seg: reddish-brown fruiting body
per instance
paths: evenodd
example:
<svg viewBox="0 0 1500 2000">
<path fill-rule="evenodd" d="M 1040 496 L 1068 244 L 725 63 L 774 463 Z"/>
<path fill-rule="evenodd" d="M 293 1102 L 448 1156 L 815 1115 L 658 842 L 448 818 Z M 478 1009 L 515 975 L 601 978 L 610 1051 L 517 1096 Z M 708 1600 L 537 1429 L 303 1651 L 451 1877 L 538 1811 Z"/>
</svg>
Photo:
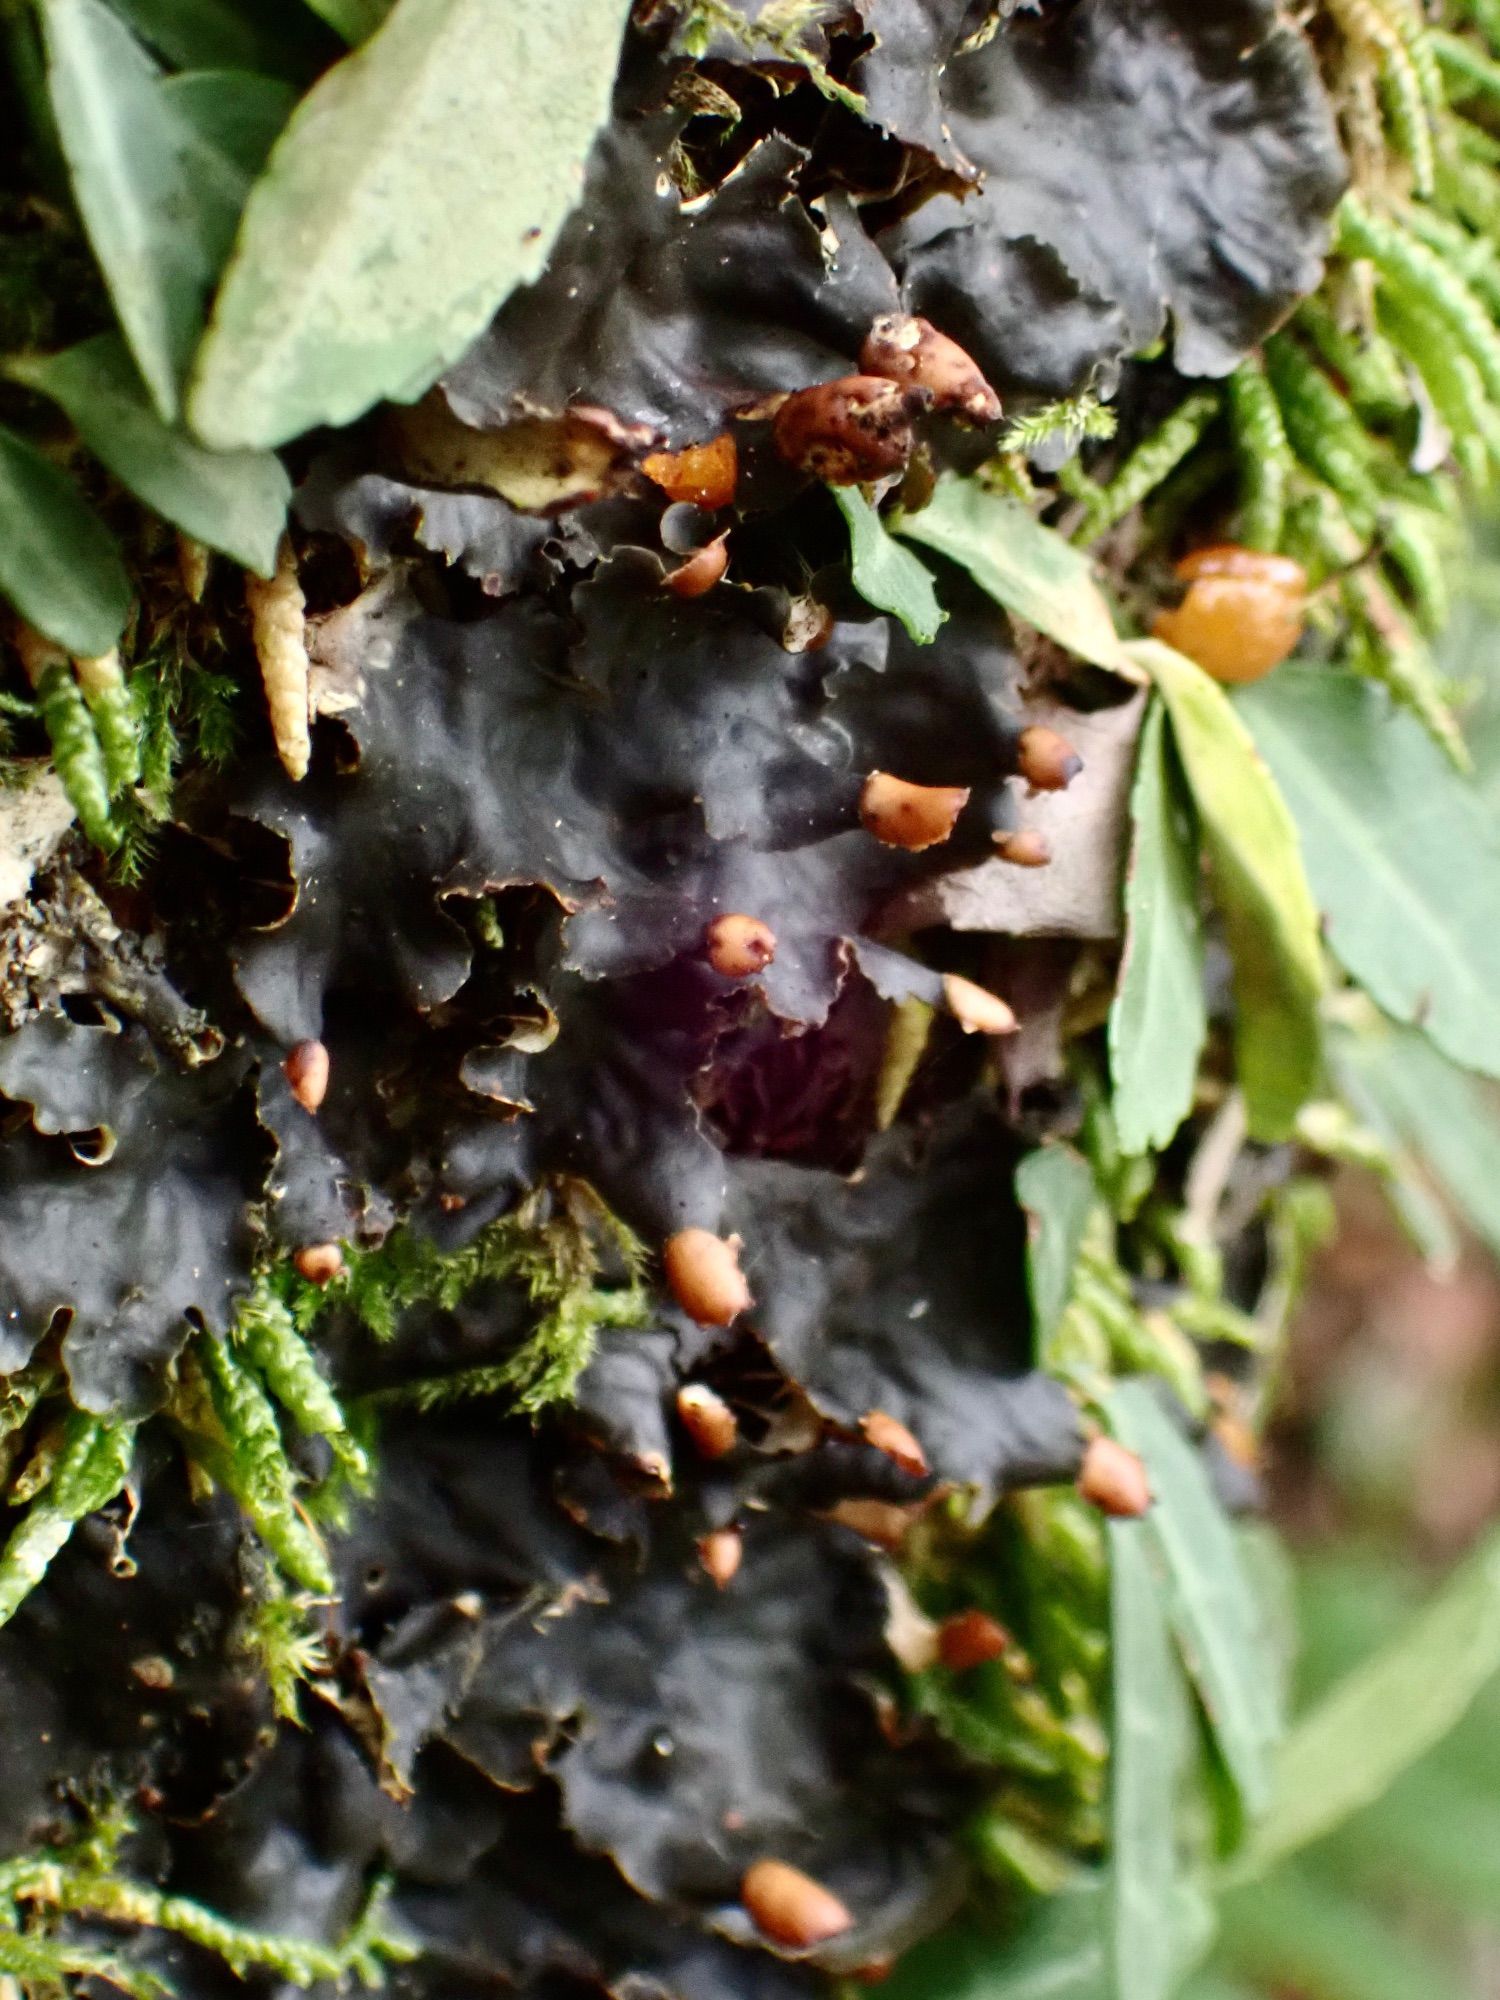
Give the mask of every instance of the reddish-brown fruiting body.
<svg viewBox="0 0 1500 2000">
<path fill-rule="evenodd" d="M 847 1976 L 858 1983 L 865 1985 L 879 1985 L 889 1978 L 895 1967 L 895 1958 L 890 1955 L 881 1955 L 868 1960 L 852 1970 Z"/>
<path fill-rule="evenodd" d="M 922 317 L 894 314 L 876 319 L 861 350 L 860 364 L 864 373 L 931 391 L 933 410 L 951 413 L 979 425 L 997 422 L 1002 414 L 1001 401 L 972 357 L 960 346 Z"/>
<path fill-rule="evenodd" d="M 701 1566 L 717 1587 L 722 1590 L 733 1578 L 740 1568 L 743 1555 L 743 1540 L 739 1531 L 733 1527 L 709 1532 L 698 1539 L 697 1546 Z"/>
<path fill-rule="evenodd" d="M 925 1477 L 931 1468 L 918 1440 L 909 1428 L 885 1412 L 873 1409 L 860 1419 L 859 1429 L 866 1442 L 887 1456 L 904 1472 L 914 1477 Z"/>
<path fill-rule="evenodd" d="M 1035 829 L 1013 829 L 994 832 L 992 838 L 998 858 L 1013 865 L 1030 868 L 1047 866 L 1052 860 L 1051 845 L 1044 834 Z"/>
<path fill-rule="evenodd" d="M 680 598 L 691 599 L 704 595 L 720 581 L 728 567 L 727 532 L 693 552 L 680 566 L 664 575 L 663 585 Z"/>
<path fill-rule="evenodd" d="M 931 404 L 931 393 L 870 375 L 850 375 L 790 394 L 774 416 L 773 435 L 778 452 L 786 462 L 809 476 L 833 485 L 874 482 L 903 470 L 915 445 L 912 417 Z"/>
<path fill-rule="evenodd" d="M 848 1909 L 834 1894 L 806 1873 L 780 1860 L 767 1858 L 753 1862 L 741 1880 L 741 1902 L 757 1928 L 773 1941 L 793 1949 L 805 1949 L 824 1942 L 851 1929 L 854 1921 Z"/>
<path fill-rule="evenodd" d="M 1004 1000 L 961 975 L 943 974 L 942 984 L 946 1005 L 965 1033 L 1008 1034 L 1019 1026 L 1014 1012 Z"/>
<path fill-rule="evenodd" d="M 1221 1447 L 1234 1462 L 1251 1471 L 1258 1470 L 1260 1462 L 1260 1446 L 1254 1433 L 1238 1412 L 1221 1410 L 1212 1417 L 1211 1430 Z"/>
<path fill-rule="evenodd" d="M 775 959 L 776 939 L 770 928 L 758 918 L 742 913 L 728 913 L 714 920 L 707 928 L 705 943 L 708 960 L 714 971 L 727 978 L 746 978 L 762 972 Z"/>
<path fill-rule="evenodd" d="M 703 444 L 691 446 L 677 453 L 651 453 L 642 462 L 642 471 L 675 502 L 693 504 L 713 511 L 729 504 L 735 496 L 738 473 L 738 458 L 735 438 L 727 431 Z"/>
<path fill-rule="evenodd" d="M 330 1077 L 330 1057 L 326 1046 L 319 1040 L 305 1040 L 298 1043 L 290 1050 L 283 1063 L 283 1072 L 295 1099 L 308 1113 L 315 1113 L 324 1101 Z"/>
<path fill-rule="evenodd" d="M 674 1234 L 665 1244 L 663 1258 L 668 1285 L 681 1308 L 700 1325 L 727 1326 L 754 1302 L 738 1262 L 739 1238 L 723 1239 L 700 1227 L 690 1227 Z"/>
<path fill-rule="evenodd" d="M 938 1633 L 938 1655 L 943 1665 L 953 1672 L 965 1672 L 981 1664 L 1002 1657 L 1010 1646 L 1009 1635 L 995 1619 L 978 1609 L 969 1609 L 942 1620 Z"/>
<path fill-rule="evenodd" d="M 828 1511 L 828 1518 L 852 1531 L 877 1546 L 892 1552 L 899 1550 L 918 1515 L 923 1511 L 921 1506 L 912 1507 L 874 1498 L 854 1497 L 838 1501 Z"/>
<path fill-rule="evenodd" d="M 862 825 L 882 843 L 917 853 L 948 839 L 970 795 L 968 788 L 917 784 L 877 770 L 866 778 L 859 798 Z"/>
<path fill-rule="evenodd" d="M 294 1254 L 293 1263 L 300 1276 L 309 1283 L 321 1286 L 328 1284 L 344 1271 L 344 1259 L 338 1243 L 324 1243 L 300 1247 Z"/>
<path fill-rule="evenodd" d="M 1188 586 L 1179 606 L 1159 612 L 1153 626 L 1155 636 L 1197 662 L 1213 679 L 1232 684 L 1258 681 L 1289 656 L 1302 637 L 1307 607 L 1306 574 L 1291 558 L 1229 545 L 1219 545 L 1193 552 L 1176 565 L 1176 576 Z"/>
<path fill-rule="evenodd" d="M 1112 1438 L 1101 1434 L 1090 1441 L 1086 1448 L 1077 1483 L 1079 1494 L 1106 1514 L 1121 1518 L 1132 1518 L 1144 1514 L 1150 1506 L 1152 1497 L 1146 1468 L 1139 1457 Z"/>
<path fill-rule="evenodd" d="M 1065 737 L 1045 725 L 1033 725 L 1021 730 L 1016 747 L 1018 772 L 1034 791 L 1064 790 L 1083 769 L 1083 761 Z"/>
<path fill-rule="evenodd" d="M 677 1414 L 699 1455 L 711 1460 L 720 1458 L 733 1449 L 738 1440 L 738 1422 L 731 1407 L 716 1391 L 703 1384 L 688 1384 L 679 1390 L 676 1399 Z"/>
</svg>

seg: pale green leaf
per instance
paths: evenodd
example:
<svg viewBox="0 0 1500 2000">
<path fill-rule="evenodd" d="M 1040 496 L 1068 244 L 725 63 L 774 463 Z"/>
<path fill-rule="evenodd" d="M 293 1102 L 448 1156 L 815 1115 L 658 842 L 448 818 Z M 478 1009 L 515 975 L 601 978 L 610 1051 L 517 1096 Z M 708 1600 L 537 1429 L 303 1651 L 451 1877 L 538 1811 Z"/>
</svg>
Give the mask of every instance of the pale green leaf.
<svg viewBox="0 0 1500 2000">
<path fill-rule="evenodd" d="M 27 622 L 76 657 L 98 657 L 113 647 L 125 623 L 131 600 L 130 582 L 112 538 L 70 479 L 33 447 L 8 431 L 0 428 L 0 590 Z"/>
<path fill-rule="evenodd" d="M 1012 614 L 1039 629 L 1082 660 L 1139 678 L 1117 636 L 1108 604 L 1093 575 L 1088 559 L 1056 532 L 1039 523 L 1020 502 L 989 492 L 976 482 L 951 476 L 941 479 L 928 506 L 895 522 L 895 532 L 934 548 L 970 573 L 976 583 Z"/>
<path fill-rule="evenodd" d="M 1083 1157 L 1065 1144 L 1050 1144 L 1028 1154 L 1018 1166 L 1015 1179 L 1016 1197 L 1027 1214 L 1027 1268 L 1038 1354 L 1043 1351 L 1069 1303 L 1082 1241 L 1098 1195 L 1091 1169 Z"/>
<path fill-rule="evenodd" d="M 1492 1086 L 1452 1064 L 1417 1030 L 1380 1023 L 1364 1034 L 1338 1029 L 1329 1041 L 1333 1070 L 1357 1111 L 1391 1143 L 1416 1155 L 1492 1253 L 1500 1258 L 1500 1107 Z"/>
<path fill-rule="evenodd" d="M 889 534 L 875 506 L 855 487 L 835 487 L 830 489 L 849 526 L 854 587 L 869 603 L 896 616 L 917 643 L 931 643 L 946 616 L 937 599 L 932 575 L 928 567 Z"/>
<path fill-rule="evenodd" d="M 1377 1905 L 1342 1894 L 1331 1884 L 1288 1869 L 1268 1881 L 1227 1898 L 1222 1911 L 1223 1956 L 1231 1969 L 1262 1981 L 1269 1990 L 1314 1995 L 1320 2000 L 1470 2000 L 1472 1986 L 1453 1972 L 1439 1955 L 1405 1929 L 1390 1922 Z"/>
<path fill-rule="evenodd" d="M 106 333 L 53 356 L 15 361 L 7 372 L 64 408 L 86 446 L 132 491 L 165 518 L 200 541 L 266 576 L 273 571 L 291 484 L 273 453 L 214 453 L 160 421 L 120 337 Z"/>
<path fill-rule="evenodd" d="M 1143 1383 L 1128 1380 L 1115 1386 L 1106 1403 L 1108 1419 L 1117 1436 L 1146 1462 L 1154 1500 L 1145 1526 L 1166 1561 L 1170 1621 L 1224 1763 L 1247 1816 L 1263 1810 L 1270 1793 L 1270 1757 L 1280 1729 L 1275 1665 L 1270 1643 L 1232 1526 L 1215 1496 L 1199 1458 Z"/>
<path fill-rule="evenodd" d="M 312 9 L 350 45 L 355 45 L 367 39 L 379 27 L 390 12 L 394 0 L 307 0 Z"/>
<path fill-rule="evenodd" d="M 378 32 L 323 76 L 296 110 L 251 196 L 190 391 L 190 417 L 199 436 L 217 448 L 273 447 L 318 423 L 345 423 L 382 398 L 414 400 L 479 333 L 513 287 L 536 276 L 581 187 L 583 161 L 608 105 L 629 0 L 573 0 L 567 8 L 534 6 L 527 0 L 400 0 Z"/>
<path fill-rule="evenodd" d="M 42 0 L 52 105 L 79 208 L 122 327 L 159 413 L 169 421 L 177 411 L 179 385 L 202 326 L 205 303 L 228 245 L 246 189 L 246 172 L 195 121 L 181 93 L 167 84 L 154 61 L 103 0 Z M 255 77 L 242 80 L 258 99 L 281 87 Z"/>
<path fill-rule="evenodd" d="M 1201 920 L 1199 914 L 1196 828 L 1181 796 L 1160 699 L 1152 702 L 1140 735 L 1131 801 L 1132 841 L 1125 887 L 1126 943 L 1108 1028 L 1115 1119 L 1121 1151 L 1134 1155 L 1167 1145 L 1191 1108 L 1199 1058 L 1207 1032 Z"/>
<path fill-rule="evenodd" d="M 1193 796 L 1233 965 L 1237 1069 L 1253 1138 L 1272 1142 L 1288 1136 L 1297 1111 L 1317 1086 L 1320 1064 L 1319 1002 L 1324 982 L 1317 910 L 1303 867 L 1296 826 L 1245 725 L 1220 686 L 1184 656 L 1154 640 L 1132 642 L 1129 651 L 1152 675 L 1165 701 L 1179 758 Z"/>
<path fill-rule="evenodd" d="M 1285 668 L 1236 700 L 1297 821 L 1307 869 L 1335 955 L 1384 1010 L 1398 1020 L 1417 1023 L 1448 1056 L 1464 1066 L 1500 1076 L 1500 823 L 1471 782 L 1459 775 L 1417 722 L 1392 704 L 1384 691 L 1351 674 Z"/>
<path fill-rule="evenodd" d="M 1173 1646 L 1144 1528 L 1139 1522 L 1109 1523 L 1111 1574 L 1110 1961 L 1118 2000 L 1169 2000 L 1179 1963 L 1172 1911 L 1178 1871 L 1175 1827 L 1177 1792 L 1193 1743 L 1192 1717 L 1186 1688 Z"/>
<path fill-rule="evenodd" d="M 1234 1880 L 1259 1877 L 1278 1860 L 1322 1836 L 1383 1793 L 1395 1778 L 1447 1734 L 1500 1665 L 1500 1534 L 1490 1534 L 1391 1642 L 1338 1683 L 1285 1737 L 1277 1754 L 1272 1798 L 1250 1846 L 1234 1870 Z"/>
</svg>

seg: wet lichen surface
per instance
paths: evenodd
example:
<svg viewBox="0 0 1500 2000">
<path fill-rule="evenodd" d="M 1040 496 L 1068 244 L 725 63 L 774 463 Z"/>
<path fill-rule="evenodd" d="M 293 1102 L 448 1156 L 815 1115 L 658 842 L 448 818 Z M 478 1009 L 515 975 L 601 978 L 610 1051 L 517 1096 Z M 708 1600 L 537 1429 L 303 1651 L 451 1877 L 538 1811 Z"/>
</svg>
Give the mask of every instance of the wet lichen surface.
<svg viewBox="0 0 1500 2000">
<path fill-rule="evenodd" d="M 1318 282 L 1346 169 L 1312 45 L 1266 0 L 1091 0 L 1010 11 L 953 0 L 848 0 L 790 46 L 709 8 L 639 7 L 581 199 L 546 266 L 425 400 L 299 443 L 289 565 L 311 730 L 306 748 L 241 698 L 234 753 L 210 757 L 179 703 L 179 779 L 131 884 L 68 834 L 0 918 L 0 1460 L 30 1512 L 0 1559 L 0 1909 L 0 1971 L 26 1979 L 33 1928 L 74 1953 L 49 1970 L 195 1993 L 371 1976 L 414 1996 L 580 1985 L 701 2000 L 828 1990 L 829 1976 L 871 1975 L 961 1907 L 998 1783 L 1025 1838 L 1087 1859 L 1103 1846 L 1102 1552 L 1077 1371 L 1038 1350 L 1015 1168 L 1027 1148 L 1098 1120 L 1087 1045 L 1113 978 L 1140 679 L 1067 655 L 934 555 L 942 624 L 929 643 L 856 590 L 835 485 L 918 514 L 943 474 L 1028 477 L 998 452 L 1007 415 L 1118 390 L 1127 444 L 1242 363 Z M 212 624 L 231 659 L 265 661 L 274 579 L 244 606 L 221 574 L 201 605 L 162 585 L 161 632 Z M 953 1695 L 972 1672 L 1005 1687 L 981 1725 Z"/>
</svg>

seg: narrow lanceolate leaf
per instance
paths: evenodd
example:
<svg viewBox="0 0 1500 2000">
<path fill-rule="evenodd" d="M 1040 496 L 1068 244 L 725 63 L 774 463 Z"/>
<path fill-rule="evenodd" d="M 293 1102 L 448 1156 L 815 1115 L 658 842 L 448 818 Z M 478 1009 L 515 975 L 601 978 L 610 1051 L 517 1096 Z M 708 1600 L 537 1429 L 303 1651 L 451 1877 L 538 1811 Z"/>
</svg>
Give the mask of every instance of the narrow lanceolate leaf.
<svg viewBox="0 0 1500 2000">
<path fill-rule="evenodd" d="M 1108 1991 L 1119 2000 L 1170 2000 L 1178 1969 L 1173 1906 L 1177 1880 L 1176 1795 L 1193 1740 L 1191 1711 L 1142 1523 L 1110 1522 L 1112 1688 L 1110 1810 L 1111 1884 L 1109 1959 L 1113 1975 Z"/>
<path fill-rule="evenodd" d="M 1019 502 L 989 492 L 974 481 L 950 477 L 941 480 L 928 506 L 899 520 L 896 532 L 939 551 L 970 573 L 976 583 L 1012 614 L 1041 630 L 1079 658 L 1136 677 L 1087 558 L 1051 529 L 1041 525 Z"/>
<path fill-rule="evenodd" d="M 274 446 L 318 423 L 348 421 L 382 398 L 413 400 L 469 344 L 514 286 L 535 277 L 580 188 L 582 163 L 608 106 L 628 0 L 575 0 L 567 7 L 535 7 L 524 0 L 400 0 L 376 35 L 325 75 L 299 106 L 252 195 L 198 365 L 189 405 L 193 426 L 208 444 L 224 449 Z"/>
<path fill-rule="evenodd" d="M 1203 982 L 1203 945 L 1198 899 L 1197 834 L 1190 808 L 1182 797 L 1160 699 L 1151 704 L 1140 736 L 1131 802 L 1132 838 L 1125 890 L 1126 940 L 1108 1031 L 1115 1114 L 1121 1149 L 1131 1156 L 1167 1145 L 1191 1107 L 1197 1067 L 1207 1029 Z"/>
<path fill-rule="evenodd" d="M 1380 1023 L 1363 1034 L 1339 1029 L 1331 1040 L 1331 1063 L 1341 1086 L 1361 1116 L 1394 1146 L 1416 1155 L 1478 1236 L 1500 1258 L 1500 1108 L 1489 1085 L 1452 1064 L 1419 1031 Z"/>
<path fill-rule="evenodd" d="M 1260 1875 L 1279 1859 L 1327 1833 L 1383 1793 L 1389 1784 L 1445 1735 L 1500 1666 L 1500 1534 L 1491 1534 L 1392 1641 L 1350 1674 L 1292 1728 L 1279 1749 L 1270 1806 L 1248 1851 L 1233 1873 L 1236 1881 Z"/>
<path fill-rule="evenodd" d="M 157 64 L 103 0 L 43 0 L 52 105 L 80 211 L 132 351 L 159 413 L 168 421 L 176 414 L 180 381 L 200 332 L 206 300 L 216 277 L 245 192 L 245 173 L 167 89 Z M 279 88 L 260 79 L 245 80 L 260 93 Z"/>
<path fill-rule="evenodd" d="M 1253 1137 L 1270 1142 L 1287 1137 L 1298 1109 L 1317 1086 L 1320 1064 L 1319 1004 L 1323 978 L 1317 907 L 1305 876 L 1295 823 L 1243 722 L 1223 690 L 1195 664 L 1158 641 L 1133 641 L 1129 652 L 1151 673 L 1165 702 L 1176 748 L 1194 800 L 1210 864 L 1213 887 L 1233 962 L 1237 1065 Z"/>
<path fill-rule="evenodd" d="M 1337 958 L 1390 1016 L 1418 1024 L 1454 1062 L 1500 1076 L 1500 825 L 1475 788 L 1456 771 L 1417 724 L 1368 681 L 1327 671 L 1285 669 L 1235 701 L 1296 818 L 1308 872 Z"/>
<path fill-rule="evenodd" d="M 265 576 L 273 572 L 290 491 L 288 476 L 273 453 L 213 453 L 160 419 L 121 338 L 106 333 L 53 356 L 28 358 L 10 364 L 10 374 L 63 407 L 87 447 L 131 490 L 175 526 Z"/>
<path fill-rule="evenodd" d="M 919 643 L 931 643 L 946 615 L 938 602 L 930 569 L 888 533 L 877 510 L 856 487 L 835 487 L 830 489 L 846 520 L 850 533 L 853 581 L 856 589 L 869 603 L 898 617 L 911 637 Z"/>
<path fill-rule="evenodd" d="M 1465 2000 L 1475 1989 L 1451 1967 L 1447 1954 L 1423 1941 L 1416 1927 L 1400 1924 L 1372 1898 L 1359 1896 L 1324 1875 L 1293 1869 L 1226 1899 L 1223 1914 L 1223 1956 L 1230 1969 L 1255 1982 L 1254 1992 L 1326 1996 L 1326 2000 Z"/>
<path fill-rule="evenodd" d="M 1092 1209 L 1098 1197 L 1093 1174 L 1082 1156 L 1066 1145 L 1054 1144 L 1038 1148 L 1022 1161 L 1016 1172 L 1016 1196 L 1027 1215 L 1027 1268 L 1038 1354 L 1042 1353 L 1069 1303 L 1080 1249 Z"/>
<path fill-rule="evenodd" d="M 130 606 L 130 582 L 112 537 L 67 476 L 20 437 L 0 428 L 0 592 L 30 625 L 75 656 L 91 657 L 106 653 L 120 636 Z"/>
<path fill-rule="evenodd" d="M 1169 1617 L 1217 1745 L 1245 1813 L 1251 1817 L 1263 1810 L 1270 1795 L 1271 1756 L 1279 1731 L 1275 1668 L 1253 1589 L 1244 1569 L 1233 1527 L 1217 1501 L 1198 1456 L 1167 1417 L 1151 1391 L 1138 1381 L 1119 1384 L 1108 1398 L 1108 1418 L 1115 1433 L 1146 1462 L 1155 1500 L 1146 1525 L 1167 1566 Z"/>
</svg>

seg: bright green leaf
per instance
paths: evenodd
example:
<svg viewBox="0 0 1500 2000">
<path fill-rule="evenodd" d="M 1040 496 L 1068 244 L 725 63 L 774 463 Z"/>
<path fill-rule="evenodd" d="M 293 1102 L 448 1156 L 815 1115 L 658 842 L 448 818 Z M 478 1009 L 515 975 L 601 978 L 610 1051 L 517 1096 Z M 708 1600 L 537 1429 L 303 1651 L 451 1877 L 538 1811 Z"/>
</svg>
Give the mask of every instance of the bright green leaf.
<svg viewBox="0 0 1500 2000">
<path fill-rule="evenodd" d="M 202 326 L 203 312 L 243 202 L 247 179 L 241 167 L 199 129 L 148 53 L 102 0 L 42 0 L 52 104 L 79 208 L 122 326 L 159 413 L 170 422 L 178 407 L 178 387 Z M 263 79 L 245 80 L 262 91 L 279 88 Z"/>
<path fill-rule="evenodd" d="M 1319 1002 L 1323 980 L 1317 909 L 1304 872 L 1295 824 L 1244 724 L 1222 689 L 1190 660 L 1154 640 L 1135 641 L 1128 650 L 1152 675 L 1166 704 L 1176 748 L 1193 795 L 1210 862 L 1212 880 L 1233 964 L 1237 1066 L 1253 1138 L 1270 1141 L 1286 1138 L 1298 1109 L 1317 1086 L 1320 1064 Z"/>
<path fill-rule="evenodd" d="M 390 12 L 394 0 L 307 0 L 312 9 L 350 45 L 357 45 L 375 32 Z"/>
<path fill-rule="evenodd" d="M 1167 1145 L 1191 1107 L 1198 1063 L 1208 1028 L 1203 986 L 1203 944 L 1198 901 L 1196 829 L 1183 799 L 1167 735 L 1163 704 L 1152 702 L 1140 735 L 1131 805 L 1133 835 L 1125 887 L 1126 937 L 1116 996 L 1110 1012 L 1108 1035 L 1118 1142 L 1123 1152 L 1134 1155 Z"/>
<path fill-rule="evenodd" d="M 1050 1144 L 1031 1152 L 1018 1166 L 1015 1179 L 1016 1197 L 1027 1214 L 1027 1267 L 1038 1353 L 1043 1351 L 1069 1303 L 1083 1237 L 1098 1194 L 1091 1169 L 1083 1157 L 1065 1144 Z"/>
<path fill-rule="evenodd" d="M 1382 1794 L 1395 1778 L 1449 1731 L 1500 1665 L 1500 1534 L 1491 1534 L 1388 1645 L 1350 1673 L 1293 1727 L 1278 1751 L 1272 1800 L 1248 1851 L 1235 1868 L 1233 1879 L 1258 1878 L 1277 1861 L 1326 1833 Z"/>
<path fill-rule="evenodd" d="M 1254 1593 L 1243 1566 L 1233 1527 L 1215 1496 L 1198 1455 L 1171 1422 L 1149 1387 L 1129 1380 L 1116 1386 L 1108 1398 L 1107 1415 L 1116 1435 L 1146 1462 L 1155 1501 L 1145 1523 L 1167 1566 L 1170 1620 L 1224 1763 L 1247 1815 L 1259 1813 L 1270 1794 L 1270 1756 L 1279 1731 L 1276 1673 Z"/>
<path fill-rule="evenodd" d="M 1236 705 L 1275 775 L 1299 828 L 1306 865 L 1337 958 L 1390 1016 L 1419 1025 L 1454 1062 L 1500 1076 L 1500 824 L 1471 783 L 1458 774 L 1417 722 L 1392 704 L 1384 691 L 1353 675 L 1287 668 L 1237 698 Z"/>
<path fill-rule="evenodd" d="M 579 190 L 583 161 L 608 105 L 629 0 L 575 0 L 567 7 L 536 7 L 519 0 L 400 0 L 377 34 L 322 77 L 294 113 L 250 199 L 190 391 L 190 419 L 201 438 L 219 448 L 272 447 L 319 423 L 346 423 L 381 398 L 414 400 L 477 335 L 512 288 L 536 276 Z"/>
<path fill-rule="evenodd" d="M 888 533 L 877 510 L 856 487 L 835 487 L 830 489 L 849 526 L 854 587 L 869 603 L 898 617 L 911 637 L 919 643 L 930 643 L 947 615 L 938 603 L 931 570 Z"/>
<path fill-rule="evenodd" d="M 1095 580 L 1088 559 L 1053 530 L 1042 525 L 1017 501 L 989 492 L 975 481 L 949 476 L 940 481 L 928 506 L 897 521 L 895 532 L 935 549 L 968 571 L 977 584 L 1017 617 L 1038 628 L 1081 659 L 1137 677 L 1115 631 L 1107 601 Z"/>
<path fill-rule="evenodd" d="M 115 644 L 125 623 L 131 600 L 130 582 L 112 538 L 70 479 L 33 447 L 8 431 L 0 428 L 0 590 L 27 622 L 78 658 L 103 655 Z"/>
<path fill-rule="evenodd" d="M 266 576 L 272 573 L 291 486 L 279 461 L 270 453 L 215 454 L 160 421 L 120 337 L 106 333 L 57 355 L 12 363 L 9 373 L 58 403 L 67 413 L 86 445 L 124 484 L 168 520 L 202 542 Z"/>
<path fill-rule="evenodd" d="M 1110 1815 L 1111 1880 L 1110 1951 L 1118 2000 L 1169 2000 L 1178 1967 L 1172 1908 L 1178 1873 L 1175 1827 L 1177 1792 L 1193 1743 L 1192 1715 L 1145 1537 L 1149 1531 L 1136 1522 L 1109 1523 L 1112 1675 Z"/>
</svg>

